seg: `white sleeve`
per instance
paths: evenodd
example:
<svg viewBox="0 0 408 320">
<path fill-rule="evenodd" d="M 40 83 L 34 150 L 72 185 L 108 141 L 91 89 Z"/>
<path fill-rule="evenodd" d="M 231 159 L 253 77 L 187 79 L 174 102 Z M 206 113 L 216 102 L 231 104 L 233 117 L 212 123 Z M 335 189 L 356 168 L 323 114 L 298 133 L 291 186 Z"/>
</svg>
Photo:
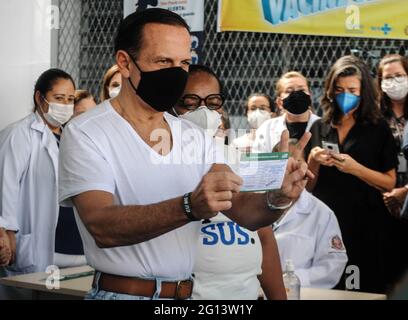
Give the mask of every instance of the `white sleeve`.
<svg viewBox="0 0 408 320">
<path fill-rule="evenodd" d="M 255 153 L 268 153 L 272 152 L 272 148 L 269 148 L 270 141 L 269 126 L 269 121 L 265 121 L 256 131 L 256 135 L 255 140 L 252 147 L 252 152 Z"/>
<path fill-rule="evenodd" d="M 94 190 L 103 191 L 114 194 L 115 186 L 115 182 L 112 170 L 101 151 L 97 147 L 90 137 L 85 134 L 81 129 L 69 124 L 64 130 L 61 140 L 59 158 L 59 201 L 62 206 L 72 206 L 70 199 L 74 196 L 85 192 Z"/>
<path fill-rule="evenodd" d="M 226 163 L 226 150 L 223 138 L 215 138 L 208 136 L 210 135 L 205 134 L 203 139 L 205 152 L 204 155 L 204 165 L 205 163 L 204 175 L 208 173 L 208 172 L 214 164 L 222 164 Z"/>
<path fill-rule="evenodd" d="M 18 231 L 19 229 L 18 221 L 16 213 L 16 209 L 19 205 L 20 186 L 20 182 L 23 175 L 28 166 L 30 155 L 31 145 L 28 133 L 23 132 L 21 128 L 16 128 L 17 132 L 13 131 L 3 131 L 0 140 L 0 223 L 0 227 L 4 228 L 7 230 Z"/>
<path fill-rule="evenodd" d="M 328 288 L 332 288 L 337 284 L 341 277 L 348 260 L 337 219 L 331 210 L 327 223 L 323 224 L 320 229 L 316 239 L 316 249 L 312 264 L 309 268 L 300 269 L 296 270 L 296 273 L 299 277 L 303 287 Z M 328 210 L 330 209 L 322 207 L 318 210 Z"/>
</svg>

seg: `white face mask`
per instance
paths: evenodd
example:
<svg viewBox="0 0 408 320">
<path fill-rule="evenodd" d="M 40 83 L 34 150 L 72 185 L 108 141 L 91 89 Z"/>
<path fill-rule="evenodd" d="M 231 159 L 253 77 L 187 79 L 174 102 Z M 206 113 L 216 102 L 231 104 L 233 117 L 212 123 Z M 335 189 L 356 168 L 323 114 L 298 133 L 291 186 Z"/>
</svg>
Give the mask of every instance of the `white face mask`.
<svg viewBox="0 0 408 320">
<path fill-rule="evenodd" d="M 383 80 L 381 85 L 382 91 L 388 95 L 390 99 L 398 101 L 403 99 L 407 96 L 408 92 L 408 79 L 407 75 L 402 77 L 398 77 L 389 79 L 385 79 Z"/>
<path fill-rule="evenodd" d="M 119 87 L 116 87 L 112 89 L 109 90 L 109 94 L 110 98 L 114 98 L 118 96 L 121 90 L 121 86 L 117 86 Z"/>
<path fill-rule="evenodd" d="M 48 103 L 49 107 L 48 109 L 48 113 L 43 113 L 45 119 L 51 126 L 56 127 L 60 127 L 69 121 L 73 115 L 74 111 L 74 104 L 64 105 L 66 104 L 52 103 L 48 102 L 44 97 L 44 100 Z"/>
<path fill-rule="evenodd" d="M 248 116 L 248 121 L 251 128 L 252 129 L 258 129 L 261 125 L 262 123 L 271 118 L 271 113 L 265 110 L 256 109 L 256 110 L 249 113 Z"/>
<path fill-rule="evenodd" d="M 222 123 L 221 114 L 216 111 L 207 109 L 209 108 L 204 106 L 197 109 L 198 110 L 188 112 L 178 116 L 181 118 L 188 120 L 192 122 L 198 126 L 206 130 L 212 136 L 214 136 L 217 130 Z"/>
</svg>

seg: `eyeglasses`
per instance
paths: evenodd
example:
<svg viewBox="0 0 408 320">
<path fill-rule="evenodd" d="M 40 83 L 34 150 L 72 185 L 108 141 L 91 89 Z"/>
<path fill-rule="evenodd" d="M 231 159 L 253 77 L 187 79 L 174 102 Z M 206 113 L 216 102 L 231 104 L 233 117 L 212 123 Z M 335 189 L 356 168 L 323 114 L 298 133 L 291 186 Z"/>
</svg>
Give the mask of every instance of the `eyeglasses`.
<svg viewBox="0 0 408 320">
<path fill-rule="evenodd" d="M 211 94 L 204 98 L 199 97 L 198 95 L 192 94 L 188 94 L 183 96 L 180 100 L 180 102 L 181 106 L 191 111 L 196 109 L 200 107 L 202 101 L 206 102 L 205 103 L 205 106 L 210 110 L 216 110 L 220 109 L 223 105 L 225 100 L 222 94 Z"/>
</svg>

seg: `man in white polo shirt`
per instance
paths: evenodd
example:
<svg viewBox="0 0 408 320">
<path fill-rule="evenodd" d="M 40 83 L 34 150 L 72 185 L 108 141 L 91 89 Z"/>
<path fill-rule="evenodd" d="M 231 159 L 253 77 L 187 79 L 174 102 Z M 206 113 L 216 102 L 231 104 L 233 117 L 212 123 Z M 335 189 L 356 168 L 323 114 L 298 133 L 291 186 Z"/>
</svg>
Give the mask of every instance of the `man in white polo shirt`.
<svg viewBox="0 0 408 320">
<path fill-rule="evenodd" d="M 161 9 L 150 9 L 131 15 L 122 22 L 115 41 L 116 61 L 122 76 L 123 84 L 119 96 L 76 118 L 65 128 L 60 150 L 60 181 L 59 196 L 62 204 L 73 203 L 88 263 L 97 270 L 92 291 L 88 294 L 88 299 L 190 299 L 193 284 L 191 278 L 199 229 L 199 220 L 211 218 L 222 212 L 231 219 L 251 230 L 273 223 L 299 194 L 306 183 L 307 165 L 290 160 L 282 189 L 268 194 L 239 194 L 242 179 L 233 173 L 223 162 L 222 151 L 218 156 L 212 138 L 190 122 L 178 119 L 165 112 L 173 107 L 183 92 L 188 76 L 188 67 L 191 61 L 189 29 L 183 19 L 175 13 Z"/>
</svg>

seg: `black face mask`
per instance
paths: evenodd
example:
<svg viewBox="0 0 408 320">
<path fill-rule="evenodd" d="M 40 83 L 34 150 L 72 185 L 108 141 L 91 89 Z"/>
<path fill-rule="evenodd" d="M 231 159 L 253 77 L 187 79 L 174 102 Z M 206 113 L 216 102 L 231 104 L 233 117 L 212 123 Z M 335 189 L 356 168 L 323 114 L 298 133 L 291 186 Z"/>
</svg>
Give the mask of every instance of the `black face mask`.
<svg viewBox="0 0 408 320">
<path fill-rule="evenodd" d="M 292 114 L 299 115 L 307 111 L 308 109 L 311 105 L 311 100 L 310 95 L 307 94 L 303 91 L 293 91 L 287 98 L 283 99 L 283 105 L 284 109 L 285 109 Z"/>
<path fill-rule="evenodd" d="M 188 73 L 180 67 L 167 68 L 149 72 L 143 72 L 133 58 L 129 55 L 134 63 L 141 73 L 138 88 L 135 87 L 129 77 L 129 81 L 136 94 L 146 103 L 157 111 L 162 112 L 169 111 L 178 102 L 184 91 L 188 78 Z"/>
</svg>

